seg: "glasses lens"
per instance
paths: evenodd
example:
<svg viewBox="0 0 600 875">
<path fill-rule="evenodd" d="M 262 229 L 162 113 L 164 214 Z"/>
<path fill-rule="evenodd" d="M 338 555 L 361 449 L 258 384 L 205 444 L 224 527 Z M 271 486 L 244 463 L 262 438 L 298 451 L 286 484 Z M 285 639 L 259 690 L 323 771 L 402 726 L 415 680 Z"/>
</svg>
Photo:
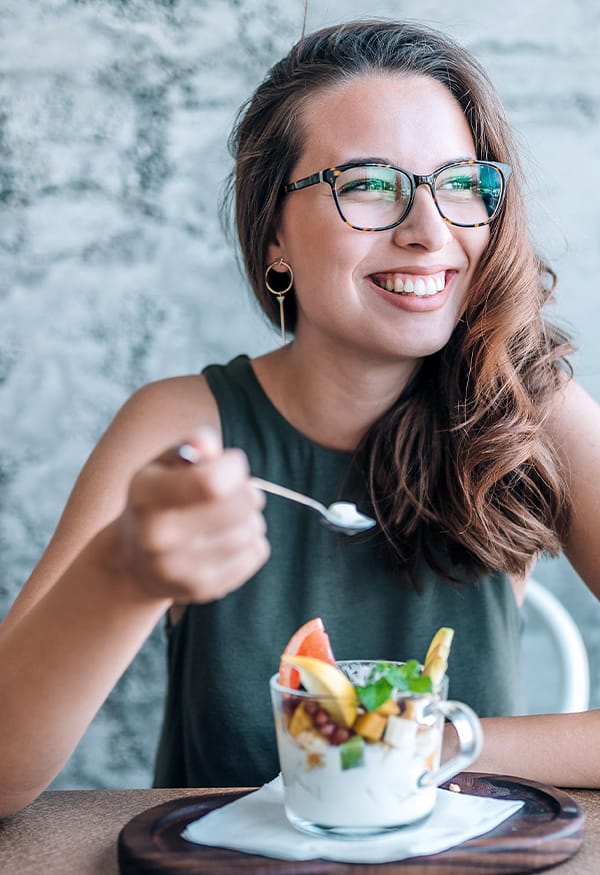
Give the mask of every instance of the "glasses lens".
<svg viewBox="0 0 600 875">
<path fill-rule="evenodd" d="M 338 204 L 344 219 L 353 226 L 360 229 L 382 229 L 397 222 L 404 214 L 411 200 L 411 180 L 401 172 L 388 167 L 368 166 L 362 165 L 343 170 L 336 179 L 335 186 Z"/>
<path fill-rule="evenodd" d="M 436 199 L 440 210 L 446 219 L 460 225 L 475 225 L 488 222 L 496 213 L 500 205 L 503 192 L 503 179 L 499 170 L 492 165 L 480 163 L 455 165 L 442 170 L 437 176 L 435 185 Z"/>
</svg>

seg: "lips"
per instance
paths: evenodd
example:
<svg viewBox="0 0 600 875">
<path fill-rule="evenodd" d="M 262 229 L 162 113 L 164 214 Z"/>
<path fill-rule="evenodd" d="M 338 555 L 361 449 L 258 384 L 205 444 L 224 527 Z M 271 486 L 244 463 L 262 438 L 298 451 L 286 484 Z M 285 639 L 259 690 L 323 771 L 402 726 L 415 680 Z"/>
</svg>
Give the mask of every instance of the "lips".
<svg viewBox="0 0 600 875">
<path fill-rule="evenodd" d="M 446 270 L 430 274 L 420 274 L 393 272 L 379 273 L 371 275 L 370 278 L 374 284 L 387 291 L 395 294 L 419 297 L 431 297 L 444 290 L 446 283 Z"/>
</svg>

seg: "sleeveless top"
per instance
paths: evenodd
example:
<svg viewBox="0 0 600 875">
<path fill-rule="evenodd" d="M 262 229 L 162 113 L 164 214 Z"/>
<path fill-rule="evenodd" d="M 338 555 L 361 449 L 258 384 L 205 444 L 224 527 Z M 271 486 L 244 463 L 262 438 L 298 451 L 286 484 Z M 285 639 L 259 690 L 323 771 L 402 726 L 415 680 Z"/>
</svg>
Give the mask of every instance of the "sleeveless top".
<svg viewBox="0 0 600 875">
<path fill-rule="evenodd" d="M 279 772 L 268 680 L 278 669 L 280 655 L 292 634 L 307 620 L 321 616 L 337 659 L 367 658 L 422 661 L 432 635 L 442 625 L 456 629 L 449 661 L 450 697 L 469 703 L 480 716 L 504 715 L 523 712 L 520 684 L 520 615 L 508 576 L 498 573 L 457 587 L 423 566 L 418 591 L 382 560 L 380 535 L 363 538 L 334 533 L 321 524 L 319 514 L 285 499 L 268 495 L 265 513 L 272 556 L 262 569 L 242 587 L 213 603 L 188 606 L 179 622 L 168 630 L 168 685 L 163 726 L 157 754 L 154 785 L 164 787 L 257 786 L 271 779 Z M 347 476 L 353 455 L 320 447 L 293 428 L 279 413 L 263 391 L 246 356 L 239 356 L 225 366 L 209 366 L 203 371 L 219 407 L 224 445 L 242 447 L 247 454 L 252 473 L 312 496 L 326 505 L 339 498 L 353 500 Z"/>
</svg>

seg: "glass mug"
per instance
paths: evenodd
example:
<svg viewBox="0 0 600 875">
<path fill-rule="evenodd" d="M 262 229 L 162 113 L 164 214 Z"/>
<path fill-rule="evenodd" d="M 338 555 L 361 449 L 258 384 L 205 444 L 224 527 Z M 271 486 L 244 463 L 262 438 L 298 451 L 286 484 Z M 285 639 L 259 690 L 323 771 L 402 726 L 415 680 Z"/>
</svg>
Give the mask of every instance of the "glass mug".
<svg viewBox="0 0 600 875">
<path fill-rule="evenodd" d="M 366 739 L 333 721 L 331 714 L 340 713 L 333 698 L 292 689 L 279 684 L 277 674 L 270 680 L 279 758 L 284 788 L 285 812 L 291 824 L 302 831 L 313 834 L 352 839 L 382 834 L 425 819 L 434 808 L 437 787 L 471 764 L 479 755 L 482 745 L 481 724 L 475 712 L 464 703 L 447 700 L 448 680 L 446 675 L 432 693 L 395 692 L 375 718 L 370 717 Z M 336 663 L 353 684 L 365 685 L 372 669 L 383 660 L 347 660 Z M 452 722 L 458 738 L 459 752 L 440 766 L 444 719 Z"/>
</svg>

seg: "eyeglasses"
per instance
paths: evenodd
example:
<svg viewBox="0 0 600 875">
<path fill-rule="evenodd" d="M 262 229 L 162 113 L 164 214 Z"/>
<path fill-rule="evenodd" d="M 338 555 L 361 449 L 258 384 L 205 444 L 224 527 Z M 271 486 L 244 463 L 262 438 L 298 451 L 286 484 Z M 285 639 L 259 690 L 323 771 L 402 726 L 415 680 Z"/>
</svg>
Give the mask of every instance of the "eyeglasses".
<svg viewBox="0 0 600 875">
<path fill-rule="evenodd" d="M 489 224 L 499 213 L 504 197 L 507 180 L 511 172 L 510 165 L 489 161 L 466 160 L 445 164 L 429 175 L 417 175 L 391 164 L 366 162 L 339 165 L 284 185 L 285 194 L 323 182 L 329 183 L 339 215 L 347 226 L 359 231 L 382 231 L 396 227 L 406 218 L 413 204 L 417 186 L 424 184 L 429 187 L 439 213 L 446 222 L 459 227 L 474 228 Z"/>
</svg>

